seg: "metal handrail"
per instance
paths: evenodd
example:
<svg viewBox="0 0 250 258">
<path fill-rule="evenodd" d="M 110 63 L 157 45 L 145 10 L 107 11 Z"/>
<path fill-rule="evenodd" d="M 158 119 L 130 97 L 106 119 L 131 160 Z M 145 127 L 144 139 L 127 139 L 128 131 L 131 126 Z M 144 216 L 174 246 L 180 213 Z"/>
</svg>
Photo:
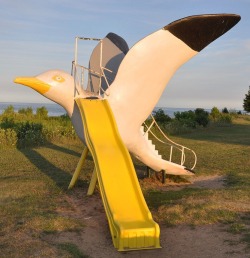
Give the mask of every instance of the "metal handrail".
<svg viewBox="0 0 250 258">
<path fill-rule="evenodd" d="M 89 68 L 82 65 L 76 64 L 75 61 L 72 61 L 72 64 L 71 75 L 74 76 L 75 80 L 75 82 L 77 78 L 79 82 L 80 80 L 80 86 L 83 87 L 84 87 L 84 70 L 91 72 L 91 73 L 96 75 L 100 78 L 103 77 L 105 81 L 108 86 L 109 88 L 110 86 L 108 80 L 109 79 L 110 79 L 104 72 L 104 70 L 109 71 L 107 72 L 113 73 L 113 71 L 104 67 L 101 67 L 101 73 L 97 72 L 94 70 Z M 107 91 L 106 91 L 101 87 L 101 83 L 100 82 L 99 89 L 99 94 L 100 96 L 102 90 L 102 94 L 109 95 Z M 77 68 L 80 68 L 81 70 L 81 74 L 79 79 L 78 75 Z"/>
<path fill-rule="evenodd" d="M 85 70 L 92 73 L 96 75 L 100 78 L 99 85 L 99 89 L 98 93 L 99 95 L 103 94 L 108 96 L 109 94 L 109 92 L 104 90 L 101 85 L 101 78 L 103 77 L 109 89 L 110 85 L 108 81 L 108 80 L 112 80 L 103 72 L 105 71 L 109 71 L 107 72 L 113 73 L 113 71 L 107 68 L 103 67 L 102 63 L 103 55 L 103 40 L 98 38 L 81 37 L 77 36 L 76 38 L 75 36 L 75 58 L 73 62 L 72 63 L 72 76 L 74 76 L 75 82 L 75 92 L 78 92 L 76 83 L 77 85 L 76 79 L 78 79 L 79 82 L 80 80 L 80 85 L 83 89 L 84 87 L 84 72 Z M 101 72 L 98 72 L 84 66 L 78 64 L 78 40 L 90 40 L 99 41 L 100 43 L 100 63 L 99 65 Z M 79 79 L 79 77 L 77 78 L 77 68 L 80 68 L 81 70 L 81 74 Z"/>
<path fill-rule="evenodd" d="M 149 126 L 144 122 L 143 124 L 147 129 L 145 133 L 143 134 L 149 133 L 158 141 L 166 145 L 170 146 L 170 152 L 169 161 L 173 160 L 172 159 L 173 152 L 173 148 L 174 148 L 181 152 L 181 165 L 184 165 L 186 158 L 185 151 L 189 151 L 193 154 L 194 158 L 194 163 L 191 169 L 192 171 L 196 165 L 197 161 L 197 156 L 195 152 L 191 149 L 187 147 L 177 143 L 170 139 L 162 130 L 154 118 L 152 114 L 151 115 L 152 121 L 150 125 Z M 158 130 L 161 134 L 168 142 L 162 140 L 154 134 L 152 130 L 151 130 L 154 125 L 155 125 Z"/>
</svg>

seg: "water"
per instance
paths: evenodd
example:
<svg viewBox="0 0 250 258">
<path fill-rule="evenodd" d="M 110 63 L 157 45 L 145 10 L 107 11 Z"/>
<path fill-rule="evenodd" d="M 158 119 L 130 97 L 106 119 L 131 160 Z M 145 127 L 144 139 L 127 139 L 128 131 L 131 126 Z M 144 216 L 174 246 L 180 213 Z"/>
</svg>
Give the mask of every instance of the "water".
<svg viewBox="0 0 250 258">
<path fill-rule="evenodd" d="M 180 112 L 189 111 L 189 110 L 193 111 L 196 109 L 194 108 L 178 108 L 162 107 L 157 107 L 153 109 L 155 110 L 153 111 L 156 111 L 160 109 L 161 109 L 165 112 L 164 113 L 168 115 L 169 117 L 174 118 L 174 113 L 176 112 Z M 210 112 L 209 108 L 204 110 Z"/>
<path fill-rule="evenodd" d="M 12 105 L 14 108 L 15 112 L 18 112 L 19 109 L 24 108 L 30 107 L 33 109 L 33 113 L 36 113 L 36 109 L 41 107 L 44 106 L 48 111 L 48 115 L 51 116 L 60 116 L 66 114 L 66 112 L 60 105 L 53 103 L 25 103 L 7 102 L 3 102 L 1 103 L 0 104 L 0 114 L 2 114 L 5 109 L 10 105 Z M 180 112 L 188 111 L 190 110 L 194 111 L 196 109 L 194 108 L 175 108 L 165 107 L 161 107 L 162 110 L 163 108 L 164 113 L 168 115 L 172 118 L 174 118 L 174 113 L 179 111 Z M 156 111 L 160 109 L 160 107 L 157 107 L 153 110 Z M 208 109 L 206 109 L 204 110 L 209 112 L 212 110 Z"/>
<path fill-rule="evenodd" d="M 14 111 L 17 112 L 18 112 L 19 109 L 31 107 L 33 109 L 33 113 L 36 113 L 36 109 L 44 106 L 48 111 L 48 115 L 51 116 L 60 116 L 66 114 L 66 112 L 60 105 L 53 103 L 24 103 L 6 102 L 1 102 L 0 105 L 0 114 L 2 114 L 5 109 L 9 106 L 11 105 L 14 107 Z"/>
</svg>

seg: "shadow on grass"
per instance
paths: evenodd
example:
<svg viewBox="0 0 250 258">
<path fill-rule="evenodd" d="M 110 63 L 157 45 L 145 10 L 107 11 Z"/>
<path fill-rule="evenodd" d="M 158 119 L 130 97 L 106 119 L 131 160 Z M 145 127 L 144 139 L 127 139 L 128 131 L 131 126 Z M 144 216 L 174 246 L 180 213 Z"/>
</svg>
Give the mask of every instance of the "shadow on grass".
<svg viewBox="0 0 250 258">
<path fill-rule="evenodd" d="M 207 141 L 219 143 L 223 143 L 241 145 L 245 145 L 249 146 L 250 144 L 250 123 L 249 125 L 243 124 L 245 125 L 239 124 L 234 124 L 231 126 L 225 126 L 209 127 L 203 130 L 198 130 L 192 133 L 186 134 L 178 135 L 178 138 Z"/>
<path fill-rule="evenodd" d="M 73 150 L 60 146 L 54 144 L 50 142 L 47 142 L 45 145 L 45 147 L 67 154 L 78 157 L 80 158 L 81 154 L 82 153 L 79 153 Z M 87 155 L 86 160 L 92 160 L 92 157 L 89 155 Z M 82 152 L 84 148 L 84 144 L 82 147 Z"/>
<path fill-rule="evenodd" d="M 38 168 L 40 172 L 41 172 L 53 180 L 58 187 L 63 190 L 67 190 L 67 189 L 73 175 L 69 173 L 53 164 L 43 156 L 34 149 L 32 148 L 20 148 L 19 150 L 32 164 Z M 50 144 L 46 146 L 46 148 L 50 148 L 57 151 L 60 151 L 67 154 L 74 155 L 80 158 L 80 154 L 76 152 L 53 144 Z M 78 184 L 82 185 L 84 184 L 83 180 L 79 179 L 78 180 Z M 86 158 L 91 159 L 91 156 Z"/>
</svg>

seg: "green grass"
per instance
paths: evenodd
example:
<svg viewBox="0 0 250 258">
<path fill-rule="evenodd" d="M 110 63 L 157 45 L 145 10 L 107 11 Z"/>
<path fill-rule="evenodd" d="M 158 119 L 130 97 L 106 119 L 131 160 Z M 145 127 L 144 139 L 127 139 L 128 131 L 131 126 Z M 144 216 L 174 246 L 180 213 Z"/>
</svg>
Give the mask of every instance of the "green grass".
<svg viewBox="0 0 250 258">
<path fill-rule="evenodd" d="M 87 189 L 94 163 L 89 155 L 83 169 L 86 174 L 82 173 L 74 190 L 68 192 L 67 188 L 84 146 L 78 141 L 65 138 L 64 141 L 54 141 L 40 147 L 26 148 L 0 147 L 0 221 L 1 253 L 3 257 L 16 257 L 17 253 L 21 257 L 29 257 L 34 254 L 46 257 L 87 257 L 78 246 L 67 242 L 60 244 L 47 240 L 46 236 L 54 235 L 65 232 L 78 232 L 85 229 L 81 219 L 74 215 L 74 208 L 69 199 L 75 199 L 75 190 L 81 193 L 81 197 L 84 201 L 83 189 Z M 197 176 L 221 175 L 225 176 L 225 186 L 219 189 L 199 188 L 183 188 L 178 191 L 164 191 L 157 187 L 153 186 L 149 189 L 141 182 L 147 203 L 152 212 L 154 217 L 161 225 L 171 226 L 185 224 L 196 226 L 207 224 L 222 223 L 228 226 L 228 232 L 242 234 L 242 240 L 250 244 L 250 155 L 250 120 L 241 118 L 234 121 L 231 126 L 221 127 L 212 126 L 204 129 L 199 129 L 187 134 L 171 137 L 177 142 L 185 145 L 196 151 L 198 158 L 198 163 L 196 168 Z M 135 160 L 135 166 L 138 174 L 142 174 L 146 169 L 144 165 Z M 163 151 L 163 147 L 159 145 L 158 147 Z"/>
<path fill-rule="evenodd" d="M 241 118 L 235 120 L 231 126 L 221 127 L 217 127 L 213 126 L 187 134 L 176 137 L 172 137 L 175 141 L 195 150 L 198 157 L 198 163 L 195 169 L 197 176 L 221 175 L 225 177 L 225 186 L 218 189 L 194 188 L 184 188 L 179 191 L 164 191 L 151 189 L 146 192 L 146 199 L 157 221 L 166 225 L 170 226 L 182 224 L 196 225 L 220 223 L 224 223 L 229 225 L 229 232 L 236 233 L 241 233 L 243 237 L 242 239 L 250 244 L 249 238 L 250 230 L 249 224 L 250 216 L 250 120 Z"/>
<path fill-rule="evenodd" d="M 49 258 L 51 253 L 57 257 L 70 257 L 58 254 L 63 252 L 58 246 L 52 243 L 46 243 L 42 240 L 44 235 L 72 231 L 76 232 L 85 228 L 81 219 L 74 216 L 74 208 L 68 200 L 71 193 L 67 191 L 67 188 L 74 170 L 79 159 L 82 148 L 80 143 L 77 145 L 57 145 L 51 144 L 45 147 L 28 149 L 22 149 L 8 148 L 1 151 L 0 160 L 0 221 L 1 251 L 2 257 L 11 257 L 9 253 L 15 254 L 19 253 L 20 257 L 29 257 L 29 252 L 36 252 L 37 248 L 46 250 Z M 93 165 L 89 156 L 86 163 L 87 176 L 82 174 L 78 182 L 78 186 L 83 186 L 88 178 Z M 18 237 L 25 237 L 27 241 L 20 246 L 23 240 Z M 74 257 L 82 257 L 80 256 L 71 256 Z"/>
</svg>

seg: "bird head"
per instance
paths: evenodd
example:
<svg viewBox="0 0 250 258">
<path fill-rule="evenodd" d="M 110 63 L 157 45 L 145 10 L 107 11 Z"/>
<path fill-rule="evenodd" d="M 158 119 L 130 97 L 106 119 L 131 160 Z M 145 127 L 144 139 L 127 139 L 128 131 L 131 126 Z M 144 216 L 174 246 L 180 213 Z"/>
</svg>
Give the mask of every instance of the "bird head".
<svg viewBox="0 0 250 258">
<path fill-rule="evenodd" d="M 47 98 L 57 103 L 66 109 L 69 115 L 73 113 L 75 87 L 74 86 L 74 78 L 69 74 L 63 71 L 59 70 L 51 70 L 34 77 L 19 77 L 15 78 L 14 82 L 20 84 L 27 86 L 35 90 Z"/>
</svg>

